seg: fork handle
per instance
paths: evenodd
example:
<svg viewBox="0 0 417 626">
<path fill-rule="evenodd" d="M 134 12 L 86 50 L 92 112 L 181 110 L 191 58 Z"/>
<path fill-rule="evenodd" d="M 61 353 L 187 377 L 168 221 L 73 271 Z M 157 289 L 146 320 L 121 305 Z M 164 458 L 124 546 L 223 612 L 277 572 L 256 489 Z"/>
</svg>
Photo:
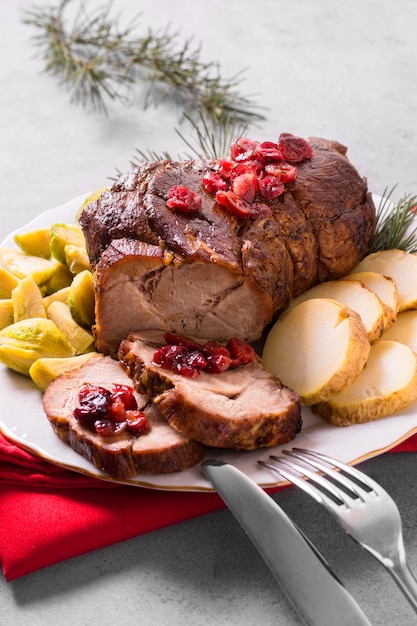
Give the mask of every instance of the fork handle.
<svg viewBox="0 0 417 626">
<path fill-rule="evenodd" d="M 384 565 L 385 565 L 400 589 L 416 613 L 417 613 L 417 581 L 409 566 L 405 557 L 406 556 L 400 557 L 396 560 L 389 559 L 391 560 L 388 562 L 384 561 Z"/>
</svg>

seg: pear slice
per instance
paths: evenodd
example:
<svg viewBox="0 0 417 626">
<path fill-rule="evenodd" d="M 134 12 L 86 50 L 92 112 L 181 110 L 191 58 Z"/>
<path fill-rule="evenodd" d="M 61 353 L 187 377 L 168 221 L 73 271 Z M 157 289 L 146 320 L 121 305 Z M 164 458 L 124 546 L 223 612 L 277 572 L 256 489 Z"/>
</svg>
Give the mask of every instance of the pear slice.
<svg viewBox="0 0 417 626">
<path fill-rule="evenodd" d="M 294 299 L 291 304 L 290 308 L 300 303 L 313 298 L 329 298 L 337 301 L 345 305 L 359 314 L 367 333 L 370 344 L 376 341 L 382 336 L 384 328 L 384 308 L 378 296 L 361 281 L 342 279 L 318 284 Z"/>
<path fill-rule="evenodd" d="M 396 341 L 403 343 L 409 347 L 415 352 L 417 353 L 417 310 L 409 310 L 398 314 L 395 322 L 391 328 L 383 335 L 383 339 Z"/>
<path fill-rule="evenodd" d="M 376 272 L 370 271 L 360 272 L 348 275 L 344 278 L 351 280 L 358 280 L 365 284 L 370 289 L 375 292 L 381 301 L 384 312 L 384 331 L 391 327 L 395 321 L 398 313 L 399 299 L 398 289 L 394 280 L 394 279 Z"/>
<path fill-rule="evenodd" d="M 265 369 L 280 379 L 282 383 L 295 391 L 303 404 L 308 405 L 323 401 L 352 383 L 362 370 L 366 362 L 370 349 L 366 331 L 358 314 L 339 302 L 323 298 L 307 300 L 290 309 L 278 319 L 267 337 L 263 351 L 262 360 Z"/>
<path fill-rule="evenodd" d="M 398 412 L 406 408 L 417 399 L 417 354 L 404 344 L 389 340 L 382 340 L 372 346 L 366 365 L 355 381 L 349 386 L 326 401 L 317 404 L 313 409 L 334 424 L 343 426 L 375 420 Z"/>
<path fill-rule="evenodd" d="M 399 295 L 399 304 L 398 308 L 399 312 L 410 309 L 417 308 L 417 255 L 397 249 L 393 249 L 375 252 L 366 257 L 353 269 L 351 273 L 367 271 L 373 271 L 392 278 L 396 283 Z"/>
</svg>

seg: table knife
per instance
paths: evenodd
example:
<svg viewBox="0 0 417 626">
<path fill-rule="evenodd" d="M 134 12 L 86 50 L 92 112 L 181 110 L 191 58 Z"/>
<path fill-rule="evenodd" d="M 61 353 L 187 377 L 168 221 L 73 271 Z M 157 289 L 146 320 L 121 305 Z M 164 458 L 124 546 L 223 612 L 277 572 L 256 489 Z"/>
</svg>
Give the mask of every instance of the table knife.
<svg viewBox="0 0 417 626">
<path fill-rule="evenodd" d="M 202 463 L 202 471 L 241 525 L 260 553 L 288 598 L 304 622 L 310 626 L 370 626 L 370 623 L 354 599 L 332 571 L 320 553 L 273 499 L 249 477 L 232 465 L 216 460 L 207 460 Z"/>
</svg>

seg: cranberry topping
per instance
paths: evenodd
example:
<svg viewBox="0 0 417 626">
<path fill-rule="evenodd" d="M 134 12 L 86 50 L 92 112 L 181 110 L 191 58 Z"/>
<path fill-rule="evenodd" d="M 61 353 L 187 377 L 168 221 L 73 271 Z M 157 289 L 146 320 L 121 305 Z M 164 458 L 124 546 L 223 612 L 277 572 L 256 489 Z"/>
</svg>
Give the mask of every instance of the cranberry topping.
<svg viewBox="0 0 417 626">
<path fill-rule="evenodd" d="M 262 219 L 272 214 L 271 208 L 258 199 L 273 200 L 279 197 L 285 190 L 285 184 L 293 181 L 297 178 L 298 170 L 294 164 L 313 157 L 313 148 L 306 140 L 289 133 L 282 133 L 276 143 L 268 141 L 260 142 L 244 137 L 234 140 L 230 150 L 230 157 L 218 158 L 210 169 L 202 176 L 202 185 L 207 192 L 215 197 L 218 203 L 236 217 L 243 218 Z M 186 213 L 198 212 L 202 205 L 201 197 L 184 186 L 178 185 L 171 188 L 168 193 L 167 206 Z"/>
<path fill-rule="evenodd" d="M 283 182 L 277 177 L 273 175 L 268 174 L 259 181 L 259 187 L 260 195 L 267 200 L 272 200 L 278 197 L 285 191 L 285 187 Z"/>
<path fill-rule="evenodd" d="M 234 165 L 233 159 L 226 157 L 222 158 L 218 158 L 214 166 L 216 172 L 223 178 L 228 178 Z"/>
<path fill-rule="evenodd" d="M 298 171 L 296 167 L 284 161 L 277 163 L 268 163 L 265 167 L 265 172 L 274 176 L 280 179 L 282 183 L 290 182 L 296 179 L 298 174 Z"/>
<path fill-rule="evenodd" d="M 197 377 L 201 371 L 214 374 L 252 362 L 256 357 L 254 349 L 247 343 L 237 338 L 231 338 L 225 346 L 214 341 L 208 341 L 202 345 L 182 336 L 167 332 L 163 335 L 167 344 L 157 349 L 153 356 L 153 364 L 187 377 Z"/>
<path fill-rule="evenodd" d="M 293 181 L 297 178 L 298 170 L 294 163 L 311 158 L 313 154 L 312 146 L 304 139 L 288 133 L 282 133 L 277 143 L 268 141 L 261 143 L 245 137 L 236 139 L 231 146 L 230 157 L 218 159 L 213 166 L 214 171 L 207 172 L 203 178 L 203 185 L 208 192 L 215 195 L 217 202 L 235 216 L 241 218 L 251 217 L 252 219 L 265 218 L 272 214 L 272 210 L 263 202 L 258 201 L 259 197 L 269 201 L 278 198 L 285 190 L 285 184 Z"/>
<path fill-rule="evenodd" d="M 104 437 L 114 436 L 126 430 L 135 435 L 143 434 L 148 428 L 147 417 L 138 409 L 133 387 L 119 384 L 114 384 L 111 392 L 102 386 L 86 383 L 80 390 L 78 396 L 80 406 L 75 408 L 73 413 L 76 419 L 86 427 Z"/>
<path fill-rule="evenodd" d="M 209 193 L 214 194 L 220 190 L 226 191 L 228 188 L 227 182 L 218 174 L 214 172 L 210 171 L 203 175 L 202 181 L 205 188 Z"/>
<path fill-rule="evenodd" d="M 251 208 L 250 204 L 238 196 L 233 191 L 229 190 L 230 191 L 218 191 L 216 194 L 216 199 L 218 203 L 226 207 L 230 213 L 238 217 L 245 217 L 249 216 L 251 212 Z"/>
<path fill-rule="evenodd" d="M 279 161 L 283 160 L 283 156 L 277 144 L 272 142 L 263 142 L 258 149 L 258 153 L 264 160 L 269 161 Z"/>
<path fill-rule="evenodd" d="M 300 137 L 297 137 L 289 133 L 283 133 L 279 136 L 278 146 L 285 160 L 292 162 L 299 162 L 312 157 L 313 153 L 312 146 L 304 139 Z"/>
<path fill-rule="evenodd" d="M 169 208 L 173 208 L 185 213 L 191 213 L 200 211 L 202 203 L 200 197 L 186 186 L 176 185 L 171 188 L 168 192 L 168 198 L 166 203 Z"/>
</svg>

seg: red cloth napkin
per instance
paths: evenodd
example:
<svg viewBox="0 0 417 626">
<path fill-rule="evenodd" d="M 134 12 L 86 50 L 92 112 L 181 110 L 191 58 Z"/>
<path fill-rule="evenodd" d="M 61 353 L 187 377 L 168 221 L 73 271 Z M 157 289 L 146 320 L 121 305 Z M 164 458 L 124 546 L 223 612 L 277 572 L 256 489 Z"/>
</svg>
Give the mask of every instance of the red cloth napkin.
<svg viewBox="0 0 417 626">
<path fill-rule="evenodd" d="M 160 491 L 131 486 L 119 486 L 60 468 L 42 460 L 10 442 L 0 434 L 0 559 L 6 580 L 10 581 L 57 562 L 157 529 L 219 509 L 224 508 L 224 503 L 216 493 Z M 397 451 L 413 451 L 417 449 L 417 434 L 393 449 Z M 267 490 L 271 494 L 280 488 Z"/>
</svg>

